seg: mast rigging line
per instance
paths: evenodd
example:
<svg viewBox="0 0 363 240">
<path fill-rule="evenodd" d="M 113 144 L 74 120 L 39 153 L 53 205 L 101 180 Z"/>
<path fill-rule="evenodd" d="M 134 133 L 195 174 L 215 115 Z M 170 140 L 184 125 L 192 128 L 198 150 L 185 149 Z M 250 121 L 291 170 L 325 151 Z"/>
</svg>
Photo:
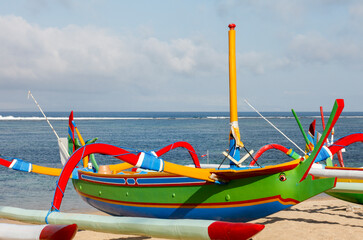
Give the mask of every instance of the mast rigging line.
<svg viewBox="0 0 363 240">
<path fill-rule="evenodd" d="M 28 100 L 30 95 L 41 112 L 47 122 L 53 131 L 59 141 L 60 138 L 53 127 L 49 121 L 47 117 L 40 106 L 36 100 L 33 96 L 31 92 L 32 91 L 28 91 Z"/>
<path fill-rule="evenodd" d="M 63 151 L 68 154 L 68 152 L 66 148 L 60 140 L 60 138 L 50 122 L 49 121 L 47 117 L 38 103 L 32 94 L 30 90 L 28 92 L 28 100 L 30 95 L 31 98 L 32 96 L 32 98 L 39 109 L 47 122 L 48 123 L 50 127 L 53 131 L 56 136 L 58 141 L 60 143 L 60 147 L 61 146 Z"/>
<path fill-rule="evenodd" d="M 301 151 L 304 155 L 306 154 L 305 151 L 304 151 L 294 142 L 288 137 L 272 123 L 265 117 L 256 109 L 246 100 L 248 99 L 244 99 L 244 102 L 250 107 L 266 121 L 281 134 L 289 141 Z"/>
</svg>

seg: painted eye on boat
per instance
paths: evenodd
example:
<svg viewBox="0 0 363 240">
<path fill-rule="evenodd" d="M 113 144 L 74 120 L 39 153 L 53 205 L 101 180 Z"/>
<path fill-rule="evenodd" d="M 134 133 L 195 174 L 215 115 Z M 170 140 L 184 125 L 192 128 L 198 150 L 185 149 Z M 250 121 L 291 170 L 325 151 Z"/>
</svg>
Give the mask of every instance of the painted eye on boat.
<svg viewBox="0 0 363 240">
<path fill-rule="evenodd" d="M 287 178 L 285 174 L 280 174 L 279 179 L 279 180 L 283 182 L 287 180 Z"/>
</svg>

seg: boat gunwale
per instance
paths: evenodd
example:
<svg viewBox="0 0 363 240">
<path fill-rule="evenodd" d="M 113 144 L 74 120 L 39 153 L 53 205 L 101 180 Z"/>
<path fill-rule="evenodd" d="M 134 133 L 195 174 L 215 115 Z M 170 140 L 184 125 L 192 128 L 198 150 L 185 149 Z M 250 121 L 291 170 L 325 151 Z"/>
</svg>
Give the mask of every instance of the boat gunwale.
<svg viewBox="0 0 363 240">
<path fill-rule="evenodd" d="M 219 176 L 222 176 L 227 179 L 235 179 L 249 177 L 252 175 L 257 176 L 265 175 L 269 175 L 290 170 L 295 169 L 301 162 L 300 158 L 297 160 L 293 160 L 286 163 L 262 167 L 263 168 L 237 169 L 221 169 L 221 170 L 210 168 L 206 168 L 203 170 L 208 170 L 211 174 L 215 174 Z M 168 177 L 185 177 L 185 176 L 163 172 L 147 172 L 143 173 L 137 172 L 132 172 L 128 171 L 123 174 L 103 174 L 85 171 L 82 170 L 78 170 L 79 174 L 94 176 L 108 178 L 144 178 L 163 177 L 167 178 Z"/>
</svg>

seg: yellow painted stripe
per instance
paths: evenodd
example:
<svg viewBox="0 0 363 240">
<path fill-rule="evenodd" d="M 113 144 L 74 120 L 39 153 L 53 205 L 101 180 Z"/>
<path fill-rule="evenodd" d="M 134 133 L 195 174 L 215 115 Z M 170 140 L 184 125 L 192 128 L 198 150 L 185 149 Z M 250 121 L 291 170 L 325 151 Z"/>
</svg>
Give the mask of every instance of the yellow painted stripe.
<svg viewBox="0 0 363 240">
<path fill-rule="evenodd" d="M 85 143 L 77 127 L 74 127 L 76 131 L 78 137 L 83 147 L 84 145 L 85 147 Z M 83 157 L 83 167 L 87 168 L 88 166 L 89 157 L 87 155 L 84 159 Z"/>
<path fill-rule="evenodd" d="M 40 166 L 32 164 L 32 172 L 45 175 L 55 176 L 59 176 L 61 173 L 62 169 L 58 168 L 53 168 Z"/>
<path fill-rule="evenodd" d="M 210 170 L 212 169 L 205 169 L 188 167 L 172 163 L 168 162 L 164 162 L 164 171 L 170 173 L 174 174 L 203 180 L 211 182 L 215 182 L 215 180 L 210 178 L 211 177 L 211 173 Z"/>
<path fill-rule="evenodd" d="M 210 178 L 211 174 L 211 171 L 216 171 L 213 169 L 205 169 L 189 167 L 172 163 L 168 162 L 164 162 L 164 171 L 159 173 L 163 175 L 166 173 L 183 176 L 198 179 L 204 180 L 210 182 L 215 182 L 215 180 Z M 117 173 L 121 171 L 135 166 L 132 165 L 127 163 L 120 163 L 122 164 L 109 165 L 110 168 L 112 172 L 116 172 Z M 89 173 L 87 172 L 87 174 L 91 174 Z M 153 173 L 149 173 L 147 174 L 151 174 Z"/>
<path fill-rule="evenodd" d="M 110 169 L 112 173 L 117 173 L 130 168 L 133 168 L 134 166 L 130 164 L 125 162 L 126 163 L 122 163 L 113 165 L 109 165 Z"/>
<path fill-rule="evenodd" d="M 337 182 L 344 182 L 359 183 L 363 183 L 363 180 L 361 179 L 343 179 L 339 178 L 338 177 Z"/>
</svg>

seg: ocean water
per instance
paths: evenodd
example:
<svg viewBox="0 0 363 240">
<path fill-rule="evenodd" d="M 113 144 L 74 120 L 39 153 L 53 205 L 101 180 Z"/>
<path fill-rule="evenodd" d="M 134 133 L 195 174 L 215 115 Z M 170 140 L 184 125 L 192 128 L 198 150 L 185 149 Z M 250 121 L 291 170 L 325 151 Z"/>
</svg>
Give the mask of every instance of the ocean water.
<svg viewBox="0 0 363 240">
<path fill-rule="evenodd" d="M 220 164 L 224 157 L 221 153 L 228 148 L 229 120 L 229 113 L 224 112 L 80 112 L 74 112 L 75 121 L 84 139 L 98 137 L 98 142 L 107 143 L 130 149 L 147 151 L 152 150 L 157 150 L 176 141 L 187 141 L 193 146 L 199 156 L 209 153 L 209 157 L 200 158 L 200 163 L 211 163 Z M 56 137 L 42 116 L 40 112 L 0 112 L 0 156 L 10 159 L 16 157 L 38 165 L 50 167 L 61 167 Z M 49 210 L 56 184 L 57 177 L 46 176 L 16 171 L 0 166 L 0 205 L 36 209 Z M 295 150 L 301 154 L 298 149 L 265 121 L 255 113 L 242 111 L 239 115 L 239 125 L 241 133 L 241 138 L 247 149 L 256 151 L 266 144 L 276 143 Z M 291 113 L 287 112 L 267 112 L 262 114 L 304 150 L 304 139 Z M 344 113 L 335 125 L 334 140 L 352 133 L 363 132 L 363 113 L 355 112 Z M 79 211 L 93 209 L 80 199 L 69 182 L 61 208 L 64 211 Z M 362 151 L 363 143 L 355 143 L 348 147 L 343 155 L 347 167 L 363 167 Z M 47 116 L 60 137 L 67 137 L 68 113 L 62 112 L 48 112 Z M 176 149 L 162 156 L 164 160 L 181 164 L 193 163 L 187 151 L 182 149 Z M 267 165 L 286 162 L 291 159 L 282 153 L 271 149 L 259 159 L 260 164 Z M 298 113 L 303 126 L 306 131 L 313 120 L 317 119 L 316 129 L 322 133 L 322 126 L 319 113 L 310 112 Z M 96 156 L 97 161 L 101 164 L 118 163 L 118 160 L 112 159 L 102 156 Z"/>
</svg>

